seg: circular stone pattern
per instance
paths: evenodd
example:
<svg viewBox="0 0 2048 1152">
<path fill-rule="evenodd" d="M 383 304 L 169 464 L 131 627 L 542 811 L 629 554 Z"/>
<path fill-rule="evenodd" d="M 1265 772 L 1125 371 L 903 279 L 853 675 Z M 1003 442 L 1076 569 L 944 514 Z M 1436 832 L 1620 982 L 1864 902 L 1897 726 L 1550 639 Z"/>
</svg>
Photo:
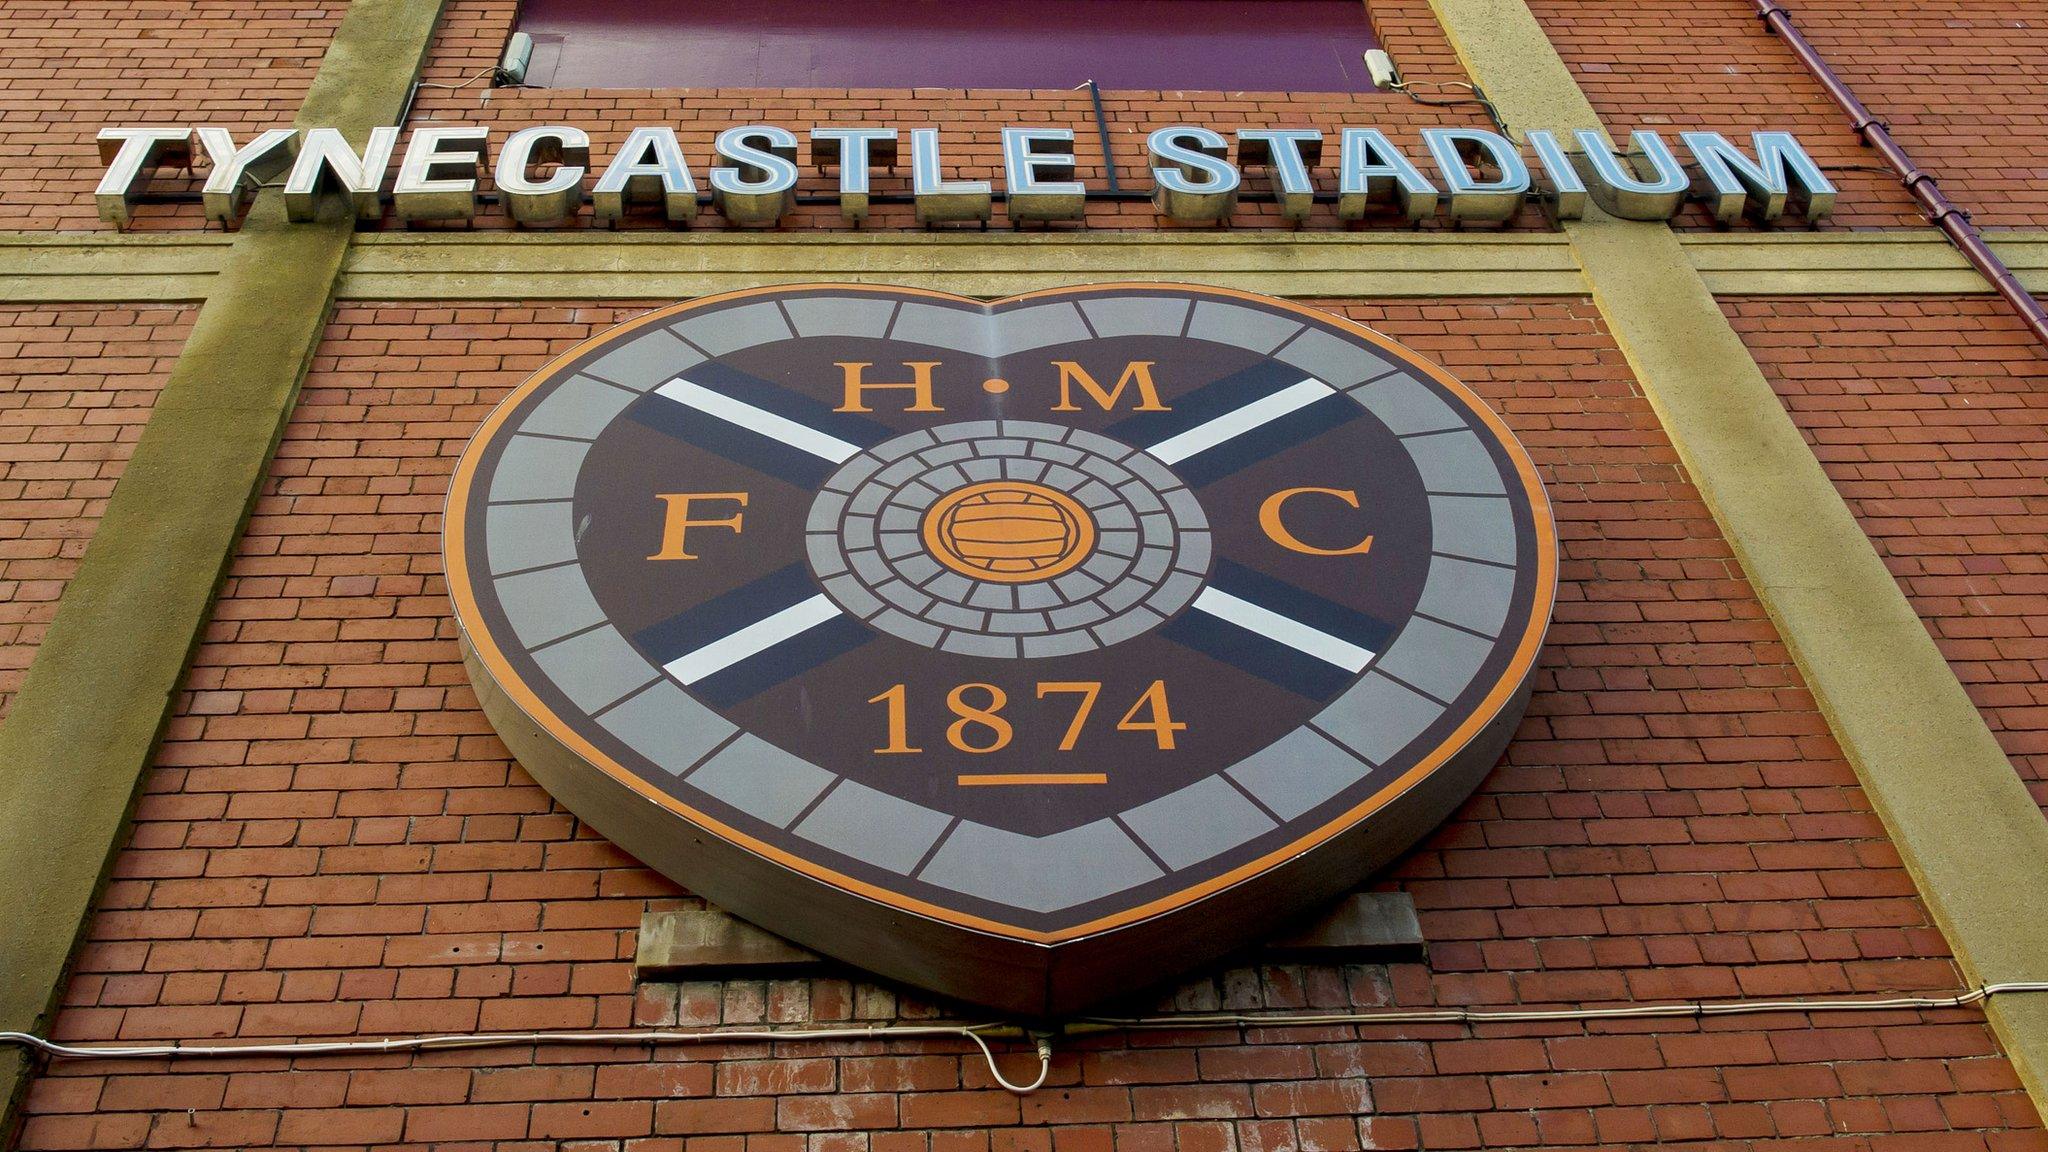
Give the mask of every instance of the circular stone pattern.
<svg viewBox="0 0 2048 1152">
<path fill-rule="evenodd" d="M 854 456 L 826 481 L 805 524 L 808 559 L 821 587 L 840 607 L 869 626 L 924 647 L 973 656 L 1019 658 L 1060 656 L 1102 648 L 1148 632 L 1176 614 L 1200 592 L 1212 556 L 1208 525 L 1199 503 L 1169 468 L 1137 449 L 1091 432 L 1028 421 L 944 425 L 898 437 Z M 963 513 L 1006 508 L 1034 509 L 1040 514 L 987 516 L 979 549 L 961 544 Z"/>
</svg>

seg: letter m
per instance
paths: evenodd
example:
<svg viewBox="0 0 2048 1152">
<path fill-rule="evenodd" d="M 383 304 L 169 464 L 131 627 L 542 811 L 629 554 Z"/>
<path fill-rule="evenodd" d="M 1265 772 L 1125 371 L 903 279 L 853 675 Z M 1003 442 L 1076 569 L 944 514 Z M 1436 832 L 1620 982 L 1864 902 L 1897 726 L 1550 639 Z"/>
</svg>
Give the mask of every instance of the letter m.
<svg viewBox="0 0 2048 1152">
<path fill-rule="evenodd" d="M 1170 411 L 1170 407 L 1161 403 L 1150 370 L 1155 362 L 1133 361 L 1128 363 L 1112 389 L 1105 391 L 1095 378 L 1076 362 L 1056 361 L 1052 363 L 1059 373 L 1060 402 L 1051 410 L 1072 412 L 1082 410 L 1073 400 L 1072 390 L 1075 383 L 1105 411 L 1114 409 L 1127 386 L 1135 383 L 1140 403 L 1132 410 L 1142 412 Z"/>
<path fill-rule="evenodd" d="M 1770 131 L 1751 134 L 1757 157 L 1753 162 L 1737 147 L 1717 132 L 1684 132 L 1680 136 L 1694 156 L 1712 189 L 1709 201 L 1715 218 L 1723 223 L 1732 223 L 1747 212 L 1766 221 L 1778 219 L 1788 206 L 1800 211 L 1808 221 L 1816 221 L 1831 213 L 1837 190 L 1789 132 Z"/>
</svg>

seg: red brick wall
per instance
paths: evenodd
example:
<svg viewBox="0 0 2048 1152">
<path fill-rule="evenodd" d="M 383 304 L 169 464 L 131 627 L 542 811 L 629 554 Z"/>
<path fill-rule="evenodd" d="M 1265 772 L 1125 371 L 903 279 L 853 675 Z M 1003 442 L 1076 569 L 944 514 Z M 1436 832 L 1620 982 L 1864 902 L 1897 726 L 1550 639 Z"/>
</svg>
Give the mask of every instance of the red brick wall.
<svg viewBox="0 0 2048 1152">
<path fill-rule="evenodd" d="M 65 1039 L 211 1039 L 724 1021 L 927 1018 L 932 1009 L 842 981 L 632 987 L 628 957 L 643 908 L 687 898 L 578 826 L 509 762 L 465 687 L 439 571 L 437 525 L 446 473 L 480 416 L 530 369 L 635 308 L 344 304 L 330 327 L 197 661 L 55 1027 Z M 1453 819 L 1380 881 L 1414 895 L 1431 945 L 1429 963 L 1351 970 L 1277 968 L 1183 989 L 1178 1005 L 1524 1004 L 1950 989 L 1959 979 L 1875 818 L 1589 302 L 1341 305 L 1460 373 L 1509 419 L 1541 465 L 1559 514 L 1564 582 L 1534 701 L 1508 759 Z M 435 1144 L 445 1147 L 760 1150 L 1202 1149 L 1613 1146 L 1692 1141 L 1702 1147 L 2041 1152 L 2048 1140 L 1977 1012 L 1949 1011 L 1486 1029 L 1349 1027 L 1106 1036 L 1061 1047 L 1049 1089 L 1022 1102 L 992 1091 L 976 1059 L 951 1042 L 663 1051 L 558 1050 L 171 1065 L 58 1064 L 33 1084 L 23 1148 Z"/>
<path fill-rule="evenodd" d="M 571 123 L 589 131 L 600 168 L 633 125 L 674 125 L 700 187 L 705 187 L 714 137 L 732 125 L 771 122 L 802 133 L 814 124 L 942 126 L 948 178 L 989 180 L 1001 189 L 1000 129 L 1017 123 L 1073 128 L 1081 177 L 1099 191 L 1107 184 L 1090 98 L 1086 91 L 900 90 L 601 90 L 492 88 L 480 81 L 466 88 L 423 88 L 410 123 L 487 123 L 502 136 L 534 124 Z M 1492 127 L 1482 110 L 1474 103 L 1430 108 L 1393 93 L 1329 94 L 1163 92 L 1106 92 L 1102 97 L 1124 188 L 1150 188 L 1144 139 L 1153 129 L 1182 122 L 1209 126 L 1229 136 L 1240 126 L 1317 127 L 1330 134 L 1318 185 L 1334 193 L 1337 128 L 1344 126 L 1380 126 L 1428 170 L 1429 164 L 1413 134 L 1429 125 Z M 497 61 L 514 24 L 514 0 L 450 0 L 424 74 L 430 84 L 457 85 L 488 71 Z M 1420 82 L 1466 79 L 1424 0 L 1374 3 L 1372 16 L 1385 43 L 1397 53 L 1407 76 Z M 1116 229 L 1172 227 L 1148 204 L 1093 201 L 1081 227 Z M 834 205 L 801 207 L 786 226 L 808 230 L 847 228 Z M 910 205 L 875 206 L 868 229 L 916 228 Z M 1233 218 L 1239 227 L 1284 227 L 1273 205 L 1246 202 Z M 837 181 L 808 168 L 806 143 L 803 194 L 833 192 Z M 876 191 L 908 191 L 907 150 L 901 175 L 877 174 Z M 1324 230 L 1342 227 L 1332 205 L 1320 205 L 1307 227 Z M 1263 175 L 1247 178 L 1246 193 L 1267 191 Z M 488 226 L 509 226 L 494 209 L 481 222 Z M 1540 215 L 1532 210 L 1518 224 L 1540 228 Z M 1460 91 L 1430 89 L 1432 100 L 1460 96 Z M 707 208 L 699 228 L 723 226 Z M 663 228 L 658 212 L 636 223 Z M 1008 226 L 998 206 L 995 226 Z M 1394 226 L 1390 215 L 1373 227 Z"/>
<path fill-rule="evenodd" d="M 102 126 L 183 123 L 227 126 L 242 143 L 263 129 L 289 125 L 346 5 L 344 0 L 9 0 L 0 6 L 0 153 L 9 161 L 0 172 L 0 202 L 8 207 L 8 230 L 102 230 L 91 193 L 103 172 L 94 138 Z M 193 229 L 202 225 L 198 204 L 138 206 L 134 227 Z M 198 184 L 166 174 L 156 187 L 197 191 Z"/>
<path fill-rule="evenodd" d="M 2048 358 L 2004 303 L 1989 297 L 1728 300 L 1723 306 L 1990 724 L 2036 797 L 2048 808 L 2048 691 L 2041 682 L 2048 655 L 2048 413 Z"/>
<path fill-rule="evenodd" d="M 2040 228 L 2048 222 L 2048 20 L 2000 0 L 1799 0 L 1788 5 L 1799 27 L 1925 170 L 1984 227 Z M 1846 116 L 1757 17 L 1749 0 L 1702 4 L 1687 0 L 1643 0 L 1622 5 L 1575 0 L 1531 0 L 1532 9 L 1612 133 L 1700 126 L 1729 132 L 1774 128 L 1794 130 L 1842 190 L 1835 223 L 1856 227 L 1914 226 L 1925 222 L 1890 171 L 1860 171 L 1883 162 L 1852 133 Z M 1695 208 L 1687 219 L 1697 227 L 1707 218 Z"/>
<path fill-rule="evenodd" d="M 47 625 L 185 338 L 194 310 L 186 307 L 130 306 L 0 307 L 0 718 L 5 715 Z"/>
</svg>

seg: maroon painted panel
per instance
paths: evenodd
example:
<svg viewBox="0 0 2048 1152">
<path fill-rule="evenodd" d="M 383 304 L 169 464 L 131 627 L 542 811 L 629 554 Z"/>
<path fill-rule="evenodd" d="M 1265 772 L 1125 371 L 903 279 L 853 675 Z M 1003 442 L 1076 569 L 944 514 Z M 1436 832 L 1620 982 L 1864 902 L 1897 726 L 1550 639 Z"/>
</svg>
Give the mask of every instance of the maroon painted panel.
<svg viewBox="0 0 2048 1152">
<path fill-rule="evenodd" d="M 1093 80 L 1105 89 L 1231 91 L 1360 91 L 1369 87 L 1361 55 L 1376 44 L 1359 0 L 1009 0 L 1001 4 L 930 0 L 848 3 L 843 0 L 695 0 L 686 4 L 649 4 L 641 0 L 525 0 L 519 26 L 537 40 L 527 83 L 558 88 L 1072 88 Z"/>
</svg>

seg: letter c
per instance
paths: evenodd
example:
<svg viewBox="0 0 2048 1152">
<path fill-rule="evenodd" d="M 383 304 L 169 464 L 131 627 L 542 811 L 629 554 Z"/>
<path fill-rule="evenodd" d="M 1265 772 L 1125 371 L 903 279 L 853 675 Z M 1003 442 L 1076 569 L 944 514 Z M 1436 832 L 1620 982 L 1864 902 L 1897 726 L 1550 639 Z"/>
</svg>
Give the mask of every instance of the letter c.
<svg viewBox="0 0 2048 1152">
<path fill-rule="evenodd" d="M 1281 513 L 1287 501 L 1299 495 L 1311 493 L 1335 497 L 1355 509 L 1361 507 L 1355 491 L 1318 487 L 1296 487 L 1275 492 L 1262 503 L 1259 512 L 1259 523 L 1266 535 L 1283 548 L 1309 555 L 1328 557 L 1365 554 L 1370 550 L 1373 538 L 1370 534 L 1352 546 L 1339 549 L 1327 549 L 1307 544 L 1296 537 L 1283 523 Z"/>
</svg>

